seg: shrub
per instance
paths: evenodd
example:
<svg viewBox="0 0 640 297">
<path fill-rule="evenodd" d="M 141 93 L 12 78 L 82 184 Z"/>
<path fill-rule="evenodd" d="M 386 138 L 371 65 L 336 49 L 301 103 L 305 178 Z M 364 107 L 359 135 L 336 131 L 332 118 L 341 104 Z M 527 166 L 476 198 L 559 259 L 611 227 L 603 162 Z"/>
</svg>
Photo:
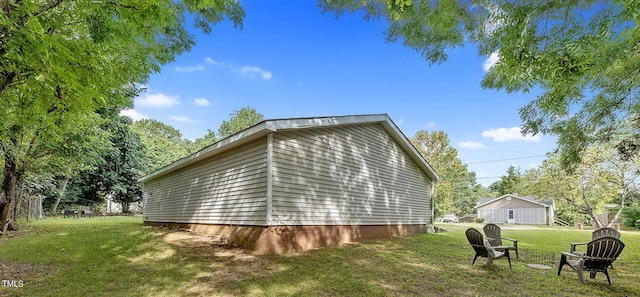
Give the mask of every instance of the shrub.
<svg viewBox="0 0 640 297">
<path fill-rule="evenodd" d="M 636 202 L 635 202 L 630 206 L 626 207 L 623 211 L 623 218 L 622 222 L 623 226 L 638 229 L 640 229 L 640 205 Z"/>
</svg>

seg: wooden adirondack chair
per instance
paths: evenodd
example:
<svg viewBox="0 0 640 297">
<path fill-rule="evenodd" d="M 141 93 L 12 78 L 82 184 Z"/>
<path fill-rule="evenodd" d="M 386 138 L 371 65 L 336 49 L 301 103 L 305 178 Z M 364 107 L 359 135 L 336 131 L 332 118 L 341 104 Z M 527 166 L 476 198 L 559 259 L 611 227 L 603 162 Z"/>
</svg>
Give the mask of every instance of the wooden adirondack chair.
<svg viewBox="0 0 640 297">
<path fill-rule="evenodd" d="M 506 238 L 501 236 L 501 229 L 498 225 L 491 223 L 484 225 L 483 229 L 485 234 L 489 242 L 492 246 L 503 246 L 502 240 L 511 241 L 513 246 L 506 246 L 510 250 L 514 250 L 516 254 L 516 259 L 519 259 L 518 250 L 518 240 L 510 238 Z"/>
<path fill-rule="evenodd" d="M 488 240 L 484 239 L 482 233 L 474 228 L 470 228 L 466 230 L 466 236 L 469 242 L 475 251 L 475 255 L 471 265 L 473 265 L 478 257 L 482 257 L 487 258 L 487 265 L 490 265 L 494 259 L 498 259 L 504 257 L 506 257 L 509 263 L 511 269 L 511 263 L 509 253 L 509 247 L 503 246 L 492 246 Z"/>
<path fill-rule="evenodd" d="M 584 283 L 583 272 L 586 271 L 590 271 L 590 278 L 594 279 L 597 272 L 601 272 L 606 275 L 609 285 L 611 284 L 610 278 L 608 273 L 608 269 L 621 253 L 625 246 L 619 239 L 612 237 L 605 237 L 593 240 L 587 244 L 587 251 L 581 255 L 569 252 L 561 252 L 561 258 L 558 271 L 559 276 L 564 265 L 567 265 L 576 271 L 581 282 Z M 566 258 L 579 258 L 576 260 L 570 260 Z"/>
</svg>

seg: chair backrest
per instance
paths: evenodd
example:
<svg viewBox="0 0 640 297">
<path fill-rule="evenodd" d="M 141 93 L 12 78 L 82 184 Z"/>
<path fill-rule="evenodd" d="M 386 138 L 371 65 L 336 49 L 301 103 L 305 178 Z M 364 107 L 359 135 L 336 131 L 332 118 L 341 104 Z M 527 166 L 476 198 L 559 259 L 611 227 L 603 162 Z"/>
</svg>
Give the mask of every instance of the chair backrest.
<svg viewBox="0 0 640 297">
<path fill-rule="evenodd" d="M 82 210 L 86 212 L 87 211 L 91 211 L 90 206 L 82 206 Z"/>
<path fill-rule="evenodd" d="M 604 227 L 593 231 L 592 236 L 592 240 L 593 240 L 605 237 L 612 237 L 618 239 L 620 238 L 620 232 L 613 228 L 608 227 Z"/>
<path fill-rule="evenodd" d="M 488 223 L 490 224 L 486 224 L 483 228 L 484 234 L 485 232 L 486 237 L 488 237 L 490 242 L 492 246 L 501 246 L 502 244 L 501 228 L 497 225 L 492 223 Z"/>
<path fill-rule="evenodd" d="M 586 257 L 596 259 L 598 258 L 603 260 L 608 259 L 615 260 L 620 254 L 626 245 L 618 239 L 613 237 L 604 237 L 597 239 L 593 240 L 587 244 L 587 250 L 585 254 Z"/>
<path fill-rule="evenodd" d="M 582 263 L 584 270 L 591 271 L 605 271 L 617 258 L 623 250 L 625 246 L 619 239 L 611 237 L 605 237 L 590 241 L 587 245 L 587 250 L 584 256 L 582 256 Z"/>
</svg>

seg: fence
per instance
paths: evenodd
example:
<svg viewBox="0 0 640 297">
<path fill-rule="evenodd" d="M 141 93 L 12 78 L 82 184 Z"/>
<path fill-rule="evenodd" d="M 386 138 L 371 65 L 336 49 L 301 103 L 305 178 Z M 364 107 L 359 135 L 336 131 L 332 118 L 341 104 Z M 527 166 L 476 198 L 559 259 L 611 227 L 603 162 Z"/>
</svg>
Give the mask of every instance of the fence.
<svg viewBox="0 0 640 297">
<path fill-rule="evenodd" d="M 520 253 L 520 258 L 525 262 L 527 266 L 534 268 L 541 269 L 551 269 L 553 266 L 558 264 L 556 259 L 559 259 L 559 252 L 550 252 L 536 251 L 524 249 Z"/>
<path fill-rule="evenodd" d="M 43 198 L 40 196 L 33 196 L 29 197 L 24 197 L 17 202 L 16 209 L 16 218 L 26 218 L 28 222 L 31 218 L 37 220 L 44 218 L 43 207 Z"/>
</svg>

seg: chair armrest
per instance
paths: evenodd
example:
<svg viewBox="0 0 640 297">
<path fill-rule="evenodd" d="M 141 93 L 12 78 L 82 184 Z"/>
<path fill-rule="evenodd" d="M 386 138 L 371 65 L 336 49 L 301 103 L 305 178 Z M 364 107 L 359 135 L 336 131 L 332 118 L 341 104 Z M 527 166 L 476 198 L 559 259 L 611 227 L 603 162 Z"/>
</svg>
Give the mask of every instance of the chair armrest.
<svg viewBox="0 0 640 297">
<path fill-rule="evenodd" d="M 585 242 L 580 242 L 576 243 L 570 243 L 570 251 L 571 253 L 576 251 L 576 246 L 581 245 L 586 245 L 589 243 Z"/>
<path fill-rule="evenodd" d="M 509 238 L 502 237 L 503 240 L 511 241 L 512 242 L 517 243 L 518 240 Z"/>
<path fill-rule="evenodd" d="M 581 258 L 581 256 L 574 254 L 570 252 L 561 252 L 561 255 L 564 256 L 576 258 Z"/>
</svg>

